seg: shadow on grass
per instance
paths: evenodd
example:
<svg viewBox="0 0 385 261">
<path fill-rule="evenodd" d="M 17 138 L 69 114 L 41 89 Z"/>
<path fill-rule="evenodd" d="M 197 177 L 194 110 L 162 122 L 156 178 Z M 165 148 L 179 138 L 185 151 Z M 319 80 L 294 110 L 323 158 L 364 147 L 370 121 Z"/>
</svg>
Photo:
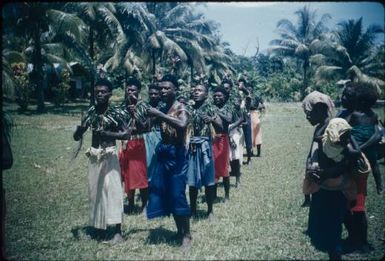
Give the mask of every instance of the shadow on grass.
<svg viewBox="0 0 385 261">
<path fill-rule="evenodd" d="M 78 226 L 70 230 L 76 240 L 81 240 L 85 238 L 94 240 L 99 241 L 105 240 L 108 233 L 108 231 L 94 228 L 95 227 L 87 226 L 84 227 Z"/>
<path fill-rule="evenodd" d="M 130 208 L 128 204 L 125 204 L 124 207 L 124 213 L 128 215 L 137 215 L 142 214 L 142 210 L 143 211 L 141 207 L 137 205 L 134 205 L 134 207 Z"/>
<path fill-rule="evenodd" d="M 175 246 L 181 243 L 180 238 L 179 240 L 176 236 L 175 238 L 177 232 L 166 229 L 162 226 L 154 229 L 150 229 L 148 237 L 145 243 L 145 244 L 154 245 L 165 243 L 172 246 Z"/>
</svg>

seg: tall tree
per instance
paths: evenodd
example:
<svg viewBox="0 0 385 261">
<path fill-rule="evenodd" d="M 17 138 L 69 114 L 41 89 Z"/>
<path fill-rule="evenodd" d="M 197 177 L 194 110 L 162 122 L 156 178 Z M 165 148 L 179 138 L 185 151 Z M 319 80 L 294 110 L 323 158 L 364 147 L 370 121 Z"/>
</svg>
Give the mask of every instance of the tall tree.
<svg viewBox="0 0 385 261">
<path fill-rule="evenodd" d="M 313 41 L 319 39 L 322 34 L 328 30 L 324 23 L 332 17 L 328 14 L 323 14 L 321 18 L 317 21 L 317 15 L 316 11 L 312 11 L 309 6 L 305 6 L 294 13 L 297 17 L 297 22 L 294 24 L 290 21 L 286 19 L 282 19 L 277 23 L 277 27 L 280 39 L 272 40 L 270 44 L 273 45 L 270 50 L 275 54 L 281 55 L 284 57 L 295 59 L 300 62 L 303 78 L 303 83 L 300 91 L 302 99 L 306 95 L 305 91 L 309 84 L 309 69 L 310 65 L 309 60 L 312 54 L 310 47 Z"/>
<path fill-rule="evenodd" d="M 125 44 L 126 38 L 120 23 L 116 16 L 115 4 L 111 3 L 95 2 L 89 2 L 85 3 L 67 3 L 65 9 L 70 12 L 74 12 L 83 20 L 86 25 L 87 36 L 88 58 L 92 63 L 92 67 L 90 73 L 91 78 L 90 89 L 90 102 L 91 106 L 95 102 L 93 89 L 96 75 L 96 65 L 104 59 L 103 55 L 116 56 L 116 52 L 121 49 L 121 46 Z"/>
<path fill-rule="evenodd" d="M 45 112 L 43 81 L 43 66 L 44 64 L 42 43 L 43 39 L 47 34 L 56 35 L 65 35 L 80 39 L 82 34 L 83 27 L 80 25 L 81 21 L 75 16 L 61 11 L 64 4 L 56 3 L 33 3 L 26 2 L 24 3 L 18 3 L 6 5 L 7 11 L 3 11 L 3 16 L 4 20 L 16 21 L 16 27 L 11 27 L 16 30 L 18 34 L 25 36 L 32 41 L 32 48 L 31 61 L 33 65 L 32 78 L 36 91 L 37 105 L 37 112 Z"/>
<path fill-rule="evenodd" d="M 365 31 L 361 19 L 344 21 L 338 24 L 338 29 L 333 33 L 328 35 L 324 39 L 314 42 L 311 48 L 319 53 L 310 60 L 317 68 L 315 75 L 316 80 L 318 84 L 325 82 L 348 79 L 364 83 L 371 86 L 379 89 L 385 87 L 385 82 L 380 79 L 384 72 L 383 46 L 376 46 L 376 39 L 379 35 L 384 33 L 384 29 L 378 25 L 370 25 Z"/>
</svg>

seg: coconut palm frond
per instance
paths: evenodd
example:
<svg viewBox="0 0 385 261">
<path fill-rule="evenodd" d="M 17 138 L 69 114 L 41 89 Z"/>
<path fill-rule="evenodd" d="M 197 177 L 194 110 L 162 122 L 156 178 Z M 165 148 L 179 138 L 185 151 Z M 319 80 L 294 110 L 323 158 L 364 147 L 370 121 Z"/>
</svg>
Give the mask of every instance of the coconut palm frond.
<svg viewBox="0 0 385 261">
<path fill-rule="evenodd" d="M 173 52 L 174 52 L 179 56 L 182 61 L 186 61 L 187 60 L 187 56 L 183 49 L 175 42 L 166 36 L 164 32 L 160 31 L 157 31 L 156 34 L 157 39 L 161 42 L 162 46 L 166 52 L 170 54 Z"/>
<path fill-rule="evenodd" d="M 330 81 L 338 79 L 336 78 L 341 78 L 342 71 L 342 67 L 336 66 L 329 66 L 325 65 L 323 66 L 319 66 L 316 71 L 315 74 L 315 78 L 317 82 L 324 80 L 325 81 Z"/>
<path fill-rule="evenodd" d="M 56 55 L 47 53 L 43 56 L 43 60 L 48 64 L 53 65 L 54 63 L 58 63 L 62 65 L 64 67 L 71 73 L 72 73 L 72 69 L 68 62 L 69 61 L 67 61 L 61 57 L 57 56 Z"/>
<path fill-rule="evenodd" d="M 326 65 L 326 64 L 328 60 L 328 59 L 325 55 L 321 54 L 314 54 L 316 55 L 312 55 L 309 59 L 310 64 L 315 65 L 313 66 L 317 66 Z"/>
<path fill-rule="evenodd" d="M 54 28 L 55 35 L 56 34 L 64 34 L 66 33 L 74 36 L 74 38 L 82 42 L 85 41 L 85 28 L 86 26 L 82 20 L 77 16 L 76 15 L 57 10 L 51 9 L 47 11 L 47 15 L 50 20 L 51 21 L 50 26 Z"/>
</svg>

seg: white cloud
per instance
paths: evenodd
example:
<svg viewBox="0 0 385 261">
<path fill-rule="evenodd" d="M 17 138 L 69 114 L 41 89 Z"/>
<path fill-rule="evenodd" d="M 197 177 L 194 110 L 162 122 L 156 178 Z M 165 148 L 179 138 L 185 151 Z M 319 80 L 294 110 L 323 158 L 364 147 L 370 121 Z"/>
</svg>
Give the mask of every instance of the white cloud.
<svg viewBox="0 0 385 261">
<path fill-rule="evenodd" d="M 215 6 L 217 5 L 233 7 L 244 8 L 254 8 L 270 6 L 275 5 L 280 3 L 278 2 L 207 2 L 206 4 L 211 6 Z"/>
</svg>

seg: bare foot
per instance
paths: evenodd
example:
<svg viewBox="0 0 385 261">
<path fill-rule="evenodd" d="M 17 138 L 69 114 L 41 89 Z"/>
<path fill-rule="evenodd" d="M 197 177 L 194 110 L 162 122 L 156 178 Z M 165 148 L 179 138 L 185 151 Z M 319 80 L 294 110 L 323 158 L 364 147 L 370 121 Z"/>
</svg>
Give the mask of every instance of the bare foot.
<svg viewBox="0 0 385 261">
<path fill-rule="evenodd" d="M 114 245 L 121 243 L 124 241 L 123 236 L 122 238 L 121 234 L 117 233 L 118 234 L 115 234 L 113 238 L 111 240 L 107 241 L 103 241 L 103 243 L 107 244 Z"/>
<path fill-rule="evenodd" d="M 182 251 L 187 251 L 191 249 L 192 245 L 192 238 L 191 236 L 187 236 L 187 235 L 183 237 L 182 245 L 181 247 Z"/>
</svg>

